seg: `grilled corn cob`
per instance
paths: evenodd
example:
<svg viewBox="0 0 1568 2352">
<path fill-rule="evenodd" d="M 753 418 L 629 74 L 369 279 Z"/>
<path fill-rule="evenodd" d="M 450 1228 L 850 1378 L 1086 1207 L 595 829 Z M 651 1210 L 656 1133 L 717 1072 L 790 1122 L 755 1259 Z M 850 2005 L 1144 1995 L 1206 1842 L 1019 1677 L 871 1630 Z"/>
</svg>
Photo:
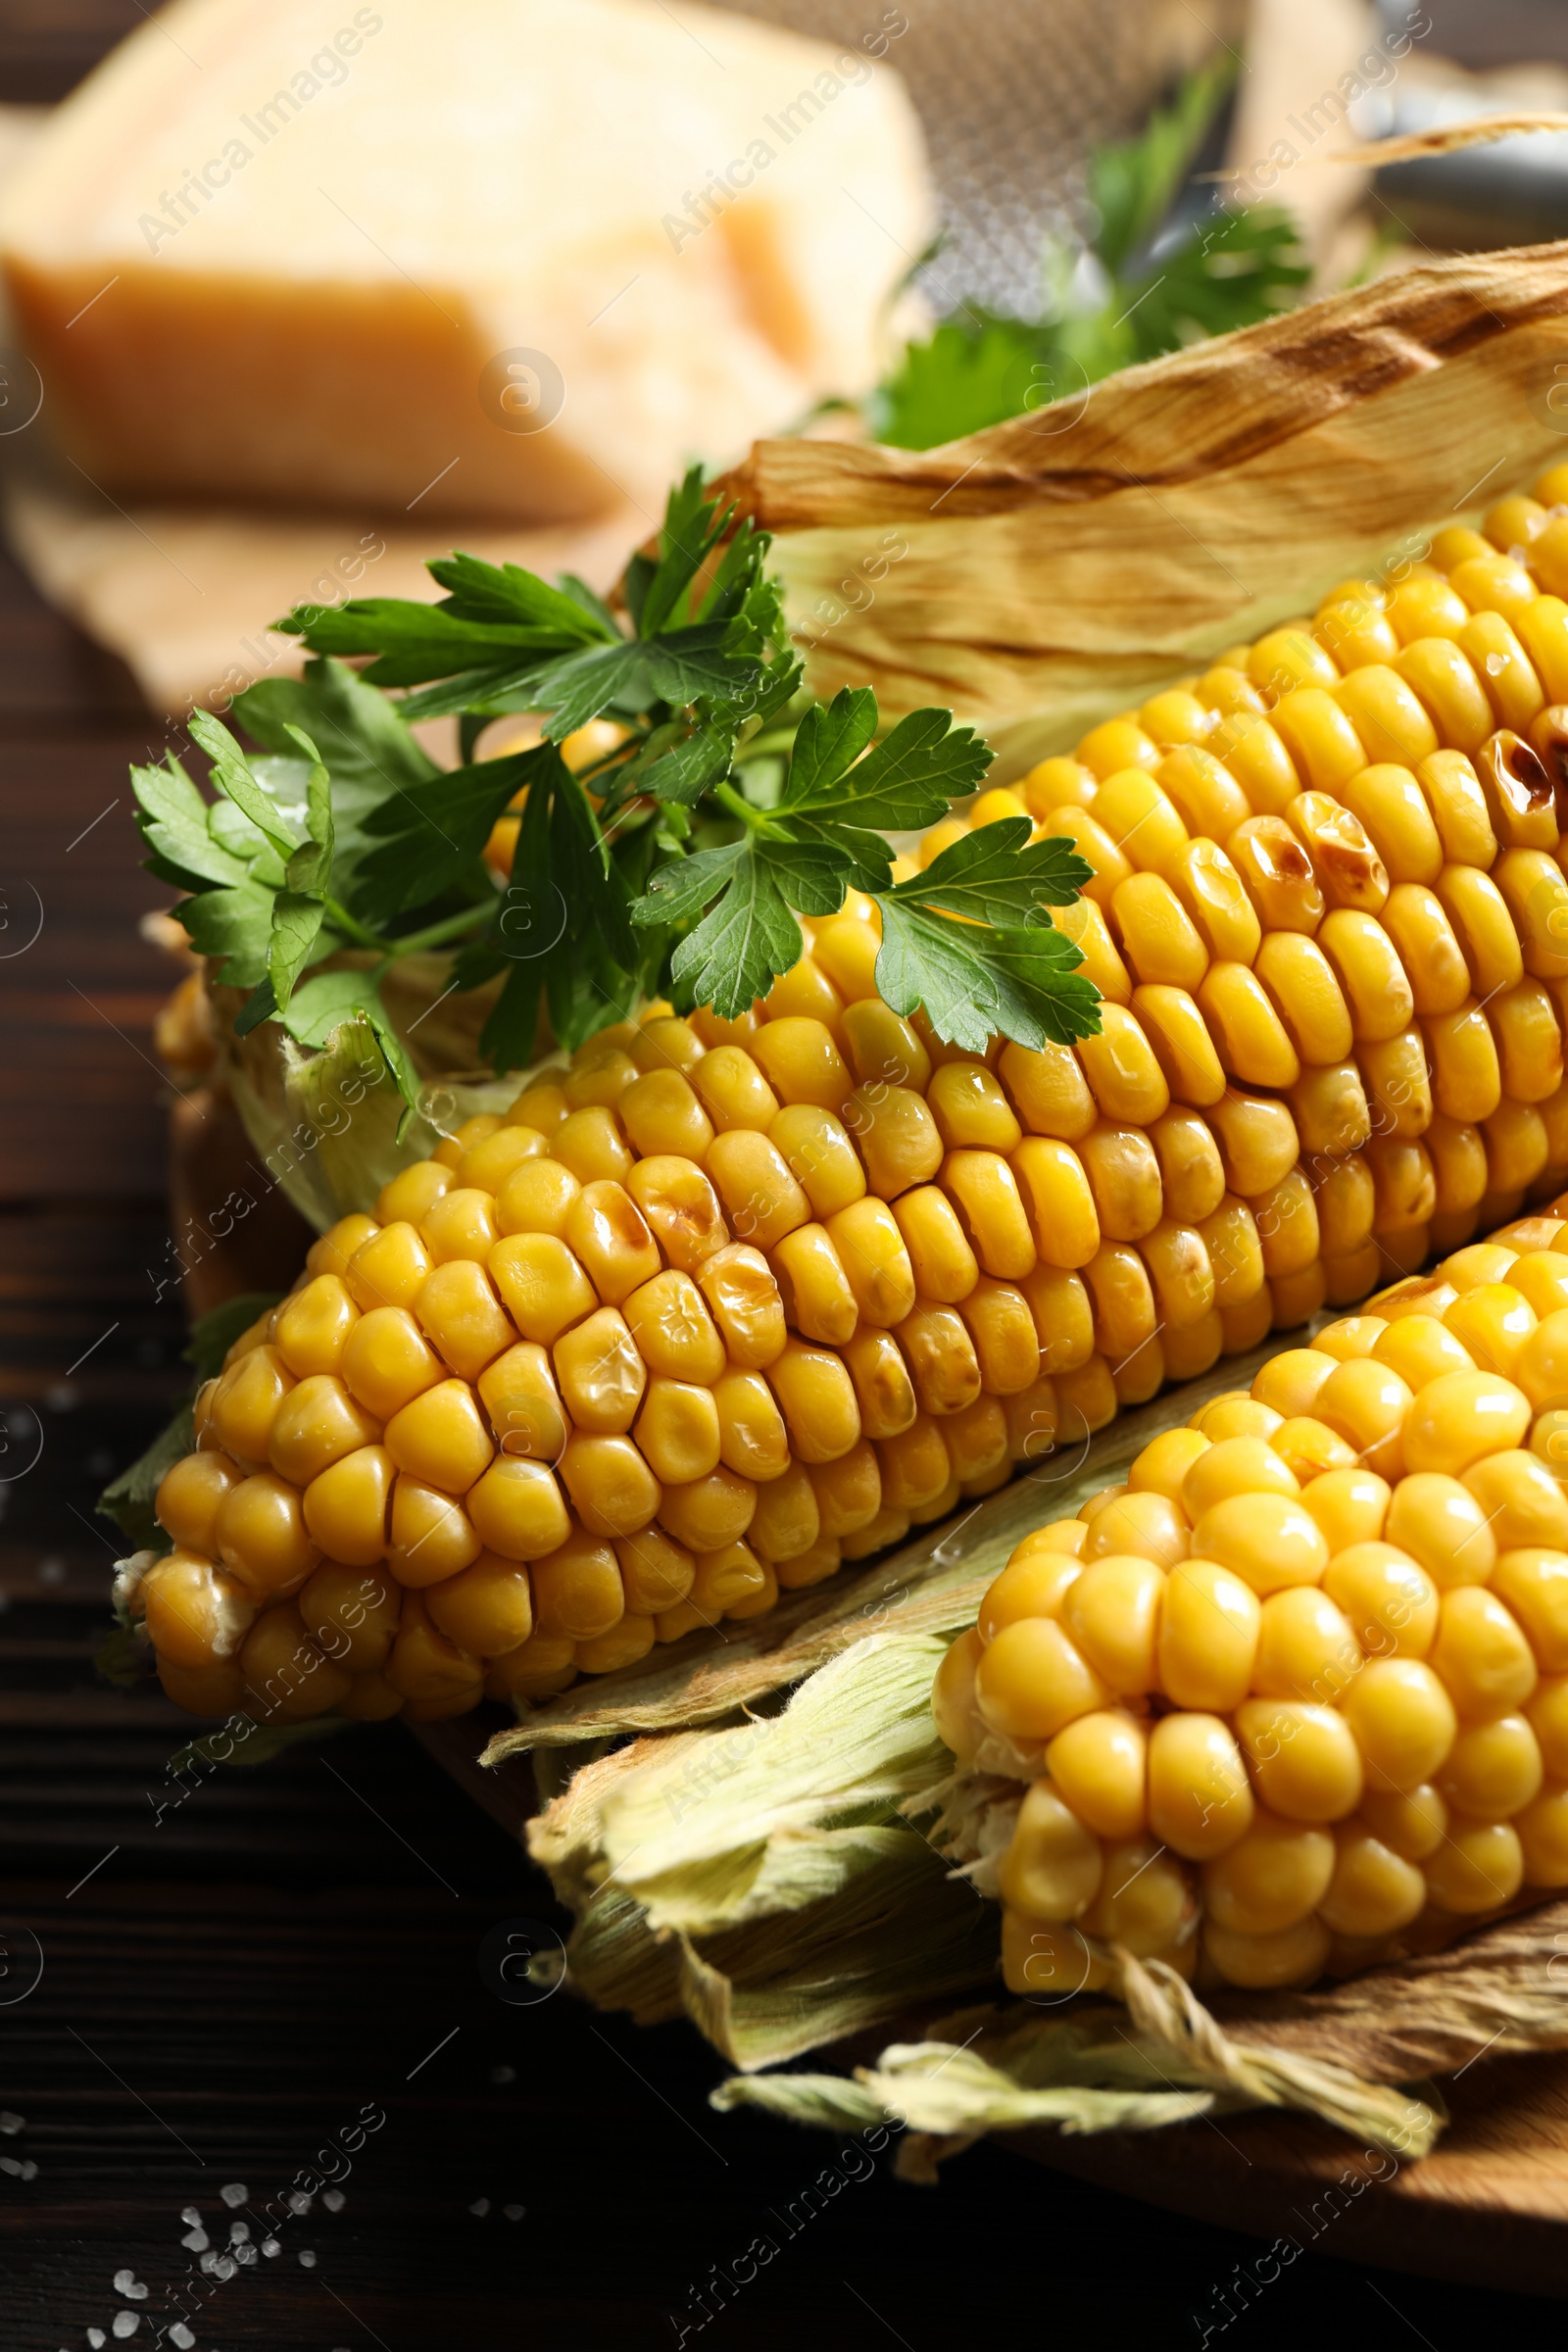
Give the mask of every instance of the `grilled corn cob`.
<svg viewBox="0 0 1568 2352">
<path fill-rule="evenodd" d="M 1568 970 L 1568 882 L 1559 859 L 1568 726 L 1568 519 L 1552 514 L 1563 469 L 1488 516 L 1492 539 L 1451 529 L 1396 588 L 1348 582 L 1306 622 L 1231 651 L 1202 678 L 1164 693 L 925 837 L 925 860 L 966 826 L 1020 812 L 1074 838 L 1095 870 L 1083 900 L 1060 913 L 1103 998 L 1102 1035 L 1069 1047 L 956 1052 L 877 998 L 872 903 L 810 926 L 809 952 L 739 1021 L 656 1007 L 535 1078 L 506 1116 L 475 1119 L 313 1249 L 302 1290 L 241 1348 L 200 1409 L 203 1445 L 236 1489 L 205 1518 L 165 1510 L 212 1640 L 156 1640 L 168 1686 L 203 1703 L 445 1713 L 492 1695 L 536 1696 L 835 1572 L 1179 1380 L 1464 1241 L 1568 1177 L 1560 1027 Z M 373 1624 L 330 1674 L 325 1594 Z M 280 1699 L 259 1668 L 287 1634 L 310 1672 Z"/>
<path fill-rule="evenodd" d="M 939 1731 L 966 1767 L 1027 1784 L 1000 1812 L 1004 1975 L 1013 1991 L 1050 1995 L 1100 1984 L 1112 1941 L 1212 1984 L 1295 1985 L 1434 1943 L 1533 1889 L 1568 1886 L 1568 1265 L 1567 1199 L 1375 1297 L 1363 1310 L 1269 1361 L 1248 1391 L 1219 1397 L 1144 1447 L 1121 1485 L 1023 1541 L 939 1671 L 933 1700 Z"/>
</svg>

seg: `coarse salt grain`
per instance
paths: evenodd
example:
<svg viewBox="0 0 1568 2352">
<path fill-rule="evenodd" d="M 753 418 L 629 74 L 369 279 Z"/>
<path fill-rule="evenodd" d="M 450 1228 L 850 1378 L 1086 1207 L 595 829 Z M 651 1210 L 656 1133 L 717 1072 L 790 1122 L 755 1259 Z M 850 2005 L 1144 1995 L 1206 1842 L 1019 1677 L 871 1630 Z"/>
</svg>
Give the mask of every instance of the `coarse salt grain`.
<svg viewBox="0 0 1568 2352">
<path fill-rule="evenodd" d="M 344 2193 L 336 2188 L 327 2188 L 322 2195 L 322 2204 L 329 2211 L 335 2213 L 343 2209 L 345 2201 Z"/>
<path fill-rule="evenodd" d="M 221 2187 L 220 2194 L 224 2204 L 231 2208 L 245 2204 L 248 2200 L 248 2186 L 242 2182 L 231 2182 Z"/>
</svg>

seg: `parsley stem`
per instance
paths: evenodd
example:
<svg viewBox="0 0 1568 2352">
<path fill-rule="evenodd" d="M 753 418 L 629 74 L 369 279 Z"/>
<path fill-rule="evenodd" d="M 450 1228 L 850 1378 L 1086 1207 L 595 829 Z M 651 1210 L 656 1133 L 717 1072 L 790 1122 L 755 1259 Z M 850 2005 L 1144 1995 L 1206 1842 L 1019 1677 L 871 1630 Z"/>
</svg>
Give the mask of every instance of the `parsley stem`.
<svg viewBox="0 0 1568 2352">
<path fill-rule="evenodd" d="M 333 898 L 325 897 L 322 902 L 331 924 L 360 946 L 379 952 L 385 952 L 388 943 L 357 920 Z"/>
<path fill-rule="evenodd" d="M 755 831 L 766 824 L 765 812 L 756 808 L 726 780 L 720 779 L 710 788 L 716 799 L 735 815 L 744 821 L 748 828 Z"/>
</svg>

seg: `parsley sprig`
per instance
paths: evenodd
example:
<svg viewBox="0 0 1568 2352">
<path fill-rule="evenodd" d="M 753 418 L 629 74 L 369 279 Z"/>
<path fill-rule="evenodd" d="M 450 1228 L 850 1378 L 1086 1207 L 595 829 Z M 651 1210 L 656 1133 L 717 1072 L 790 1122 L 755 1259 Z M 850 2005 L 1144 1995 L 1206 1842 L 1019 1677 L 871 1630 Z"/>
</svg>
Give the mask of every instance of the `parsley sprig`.
<svg viewBox="0 0 1568 2352">
<path fill-rule="evenodd" d="M 923 1007 L 938 1037 L 978 1051 L 996 1031 L 1032 1046 L 1097 1030 L 1097 996 L 1048 910 L 1071 904 L 1091 871 L 1066 839 L 1030 844 L 1027 820 L 1006 818 L 957 840 L 925 870 L 896 883 L 888 835 L 924 829 L 976 788 L 993 755 L 943 709 L 914 710 L 880 738 L 872 692 L 847 688 L 827 707 L 808 702 L 761 534 L 707 491 L 696 467 L 671 493 L 656 550 L 634 557 L 623 581 L 624 617 L 569 574 L 553 587 L 527 570 L 460 554 L 429 564 L 441 601 L 375 599 L 297 610 L 278 625 L 303 639 L 311 657 L 300 679 L 258 683 L 233 705 L 253 751 L 211 714 L 196 712 L 189 733 L 209 763 L 207 799 L 177 760 L 131 772 L 151 872 L 185 893 L 175 911 L 221 982 L 248 992 L 233 1023 L 240 1035 L 272 1020 L 303 1046 L 320 1047 L 351 1014 L 365 1015 L 411 1108 L 418 1079 L 381 994 L 385 974 L 403 957 L 451 951 L 453 989 L 490 991 L 480 1049 L 500 1075 L 534 1057 L 544 1011 L 556 1041 L 570 1049 L 657 993 L 735 1016 L 799 958 L 802 917 L 833 914 L 852 887 L 874 896 L 883 916 L 877 986 L 901 1013 Z M 474 758 L 491 719 L 540 712 L 542 741 L 499 758 Z M 422 719 L 457 716 L 461 763 L 440 769 L 412 731 Z M 510 873 L 499 880 L 485 860 L 497 820 L 521 802 Z M 585 758 L 579 733 L 600 718 L 614 722 Z"/>
</svg>

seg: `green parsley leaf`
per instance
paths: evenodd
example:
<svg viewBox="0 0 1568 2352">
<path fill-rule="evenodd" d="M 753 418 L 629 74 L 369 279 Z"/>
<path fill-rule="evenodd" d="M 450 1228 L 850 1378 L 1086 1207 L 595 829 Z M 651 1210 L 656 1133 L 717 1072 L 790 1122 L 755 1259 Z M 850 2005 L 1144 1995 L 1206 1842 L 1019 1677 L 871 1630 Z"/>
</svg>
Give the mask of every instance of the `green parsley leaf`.
<svg viewBox="0 0 1568 2352">
<path fill-rule="evenodd" d="M 899 903 L 964 915 L 977 922 L 1005 927 L 1027 922 L 1041 905 L 1069 906 L 1094 873 L 1069 837 L 1054 836 L 1028 847 L 1032 827 L 1026 816 L 998 819 L 951 844 L 923 872 L 894 886 L 888 895 Z"/>
<path fill-rule="evenodd" d="M 228 730 L 208 712 L 197 710 L 192 712 L 188 725 L 190 736 L 212 760 L 212 782 L 238 808 L 285 860 L 299 845 L 297 836 L 285 825 L 274 802 L 256 779 L 243 753 Z"/>
<path fill-rule="evenodd" d="M 826 713 L 835 744 L 826 758 L 813 756 L 804 780 L 798 787 L 793 766 L 779 805 L 782 814 L 850 823 L 879 830 L 915 829 L 945 816 L 952 802 L 973 790 L 995 756 L 970 727 L 954 726 L 950 710 L 928 707 L 906 715 L 883 741 L 858 759 L 850 747 L 862 738 L 863 707 L 846 708 L 834 728 L 834 714 L 859 695 L 868 699 L 874 723 L 875 702 L 868 689 L 845 689 Z M 808 751 L 814 756 L 822 745 L 823 729 L 811 736 Z"/>
<path fill-rule="evenodd" d="M 399 1125 L 400 1138 L 410 1116 L 418 1106 L 419 1084 L 409 1054 L 398 1036 L 372 980 L 364 972 L 338 971 L 318 974 L 300 984 L 278 1016 L 286 1030 L 302 1045 L 323 1049 L 343 1023 L 359 1016 L 368 1023 L 389 1072 L 407 1106 Z"/>
<path fill-rule="evenodd" d="M 250 880 L 241 885 L 204 891 L 179 903 L 173 911 L 188 933 L 194 951 L 220 964 L 216 978 L 228 985 L 253 988 L 266 977 L 272 917 L 273 892 Z"/>
<path fill-rule="evenodd" d="M 802 934 L 784 895 L 787 881 L 801 891 L 801 875 L 778 853 L 791 847 L 751 836 L 724 852 L 702 853 L 685 864 L 703 866 L 705 859 L 727 860 L 727 879 L 717 905 L 675 947 L 671 969 L 676 984 L 693 989 L 698 1004 L 710 1004 L 720 1018 L 738 1017 L 758 998 L 767 994 L 775 978 L 792 966 L 802 953 Z M 814 899 L 822 898 L 821 875 L 808 872 L 805 885 Z M 647 900 L 633 908 L 633 919 L 651 919 L 644 916 Z M 657 894 L 667 867 L 653 879 Z"/>
<path fill-rule="evenodd" d="M 1047 927 L 989 931 L 906 905 L 891 894 L 881 899 L 883 937 L 875 967 L 877 990 L 894 1010 L 906 1015 L 922 1005 L 939 1039 L 981 1054 L 998 1031 L 1027 1048 L 1070 1041 L 1099 1031 L 1098 991 L 1076 971 L 1081 954 L 1062 934 Z"/>
</svg>

